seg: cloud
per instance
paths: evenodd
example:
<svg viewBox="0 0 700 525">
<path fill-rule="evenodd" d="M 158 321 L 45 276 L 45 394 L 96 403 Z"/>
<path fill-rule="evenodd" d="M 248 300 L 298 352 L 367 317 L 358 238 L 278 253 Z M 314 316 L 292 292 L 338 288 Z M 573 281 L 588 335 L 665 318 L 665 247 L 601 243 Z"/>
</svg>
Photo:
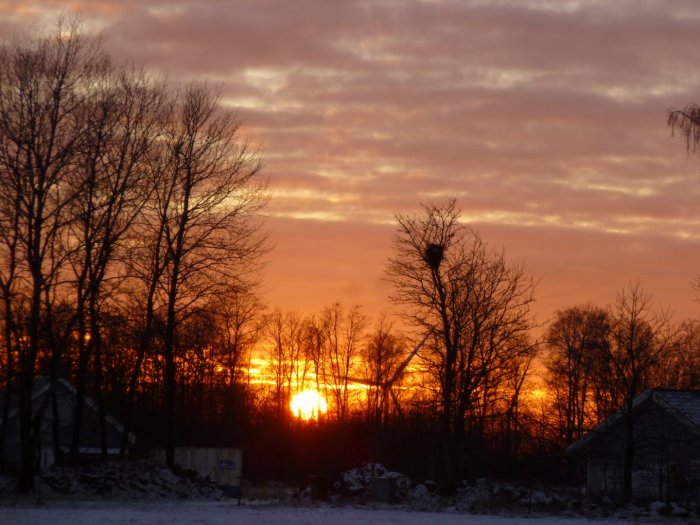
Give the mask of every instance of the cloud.
<svg viewBox="0 0 700 525">
<path fill-rule="evenodd" d="M 580 290 L 581 275 L 589 276 L 585 290 L 621 288 L 625 276 L 648 275 L 655 285 L 673 290 L 687 311 L 686 290 L 676 283 L 693 278 L 692 247 L 698 240 L 700 190 L 696 160 L 685 157 L 682 141 L 671 137 L 665 122 L 667 110 L 698 98 L 697 8 L 686 0 L 551 1 L 377 0 L 330 2 L 324 0 L 152 1 L 29 0 L 4 3 L 0 11 L 0 34 L 7 35 L 12 29 L 50 24 L 59 12 L 81 12 L 88 28 L 105 31 L 107 46 L 117 59 L 139 62 L 177 82 L 204 78 L 221 86 L 223 104 L 236 110 L 251 138 L 261 143 L 274 199 L 268 208 L 281 237 L 303 246 L 319 244 L 336 255 L 327 260 L 329 270 L 310 274 L 325 281 L 316 291 L 323 297 L 361 289 L 360 297 L 380 305 L 384 288 L 362 284 L 358 268 L 373 272 L 353 256 L 364 249 L 360 238 L 383 239 L 395 213 L 416 210 L 419 201 L 457 195 L 468 220 L 510 244 L 546 275 L 543 283 Z M 271 301 L 287 297 L 289 305 L 315 289 L 302 274 L 288 275 L 287 270 L 311 262 L 283 242 L 269 276 L 276 285 Z M 577 296 L 545 289 L 553 308 Z M 377 265 L 390 252 L 390 243 L 368 260 Z M 552 254 L 567 254 L 567 263 L 551 264 Z M 624 247 L 644 245 L 633 257 Z"/>
</svg>

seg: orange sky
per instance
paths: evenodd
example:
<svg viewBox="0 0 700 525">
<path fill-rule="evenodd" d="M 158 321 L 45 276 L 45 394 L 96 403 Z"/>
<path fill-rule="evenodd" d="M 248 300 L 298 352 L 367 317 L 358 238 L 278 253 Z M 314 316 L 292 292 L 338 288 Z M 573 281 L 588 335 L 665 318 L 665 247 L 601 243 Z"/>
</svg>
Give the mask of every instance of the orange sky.
<svg viewBox="0 0 700 525">
<path fill-rule="evenodd" d="M 465 218 L 495 249 L 505 245 L 509 258 L 524 261 L 527 270 L 539 279 L 536 308 L 538 320 L 545 321 L 558 309 L 588 301 L 605 307 L 628 281 L 639 279 L 647 292 L 682 319 L 699 313 L 690 282 L 700 271 L 700 162 L 687 158 L 682 141 L 671 136 L 665 122 L 668 110 L 700 99 L 700 8 L 696 0 L 376 0 L 372 1 L 286 0 L 0 0 L 0 35 L 53 26 L 59 14 L 80 10 L 88 28 L 104 30 L 107 47 L 117 59 L 134 61 L 177 82 L 203 78 L 221 87 L 223 101 L 238 111 L 248 135 L 261 144 L 272 195 L 269 225 L 275 248 L 265 275 L 266 299 L 271 305 L 311 313 L 335 301 L 363 304 L 372 315 L 389 308 L 382 272 L 391 248 L 394 213 L 416 210 L 420 201 L 457 196 Z"/>
</svg>

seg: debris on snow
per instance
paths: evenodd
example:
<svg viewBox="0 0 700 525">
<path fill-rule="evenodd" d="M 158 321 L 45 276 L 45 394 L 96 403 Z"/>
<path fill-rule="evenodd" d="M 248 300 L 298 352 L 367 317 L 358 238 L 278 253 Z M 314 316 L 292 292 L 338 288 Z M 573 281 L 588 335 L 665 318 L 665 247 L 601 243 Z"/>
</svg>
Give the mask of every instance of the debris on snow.
<svg viewBox="0 0 700 525">
<path fill-rule="evenodd" d="M 130 461 L 126 462 L 111 462 L 97 463 L 79 467 L 53 467 L 38 475 L 36 482 L 38 488 L 44 497 L 57 497 L 88 498 L 96 496 L 118 499 L 189 499 L 202 500 L 223 499 L 223 494 L 214 482 L 192 471 L 178 470 L 174 472 L 152 461 Z M 6 489 L 0 479 L 0 493 L 15 491 L 15 483 Z"/>
<path fill-rule="evenodd" d="M 427 480 L 416 484 L 400 473 L 391 471 L 376 462 L 343 472 L 334 484 L 328 476 L 314 476 L 310 484 L 295 489 L 289 485 L 271 481 L 244 487 L 242 492 L 245 505 L 287 505 L 295 507 L 317 506 L 319 499 L 329 500 L 332 506 L 354 505 L 415 511 L 538 517 L 555 516 L 567 518 L 584 517 L 588 519 L 690 519 L 700 517 L 700 505 L 695 502 L 655 502 L 644 505 L 617 505 L 608 499 L 589 500 L 580 489 L 526 487 L 480 479 L 470 484 L 462 483 L 451 496 L 440 496 L 437 483 Z M 51 468 L 37 477 L 37 491 L 48 500 L 72 499 L 148 500 L 224 500 L 224 496 L 215 483 L 193 471 L 178 469 L 172 471 L 156 463 L 147 461 L 101 463 L 80 467 Z M 0 497 L 14 494 L 17 482 L 12 478 L 0 476 Z"/>
<path fill-rule="evenodd" d="M 374 500 L 378 499 L 385 503 L 405 502 L 412 487 L 411 479 L 399 473 L 387 470 L 381 463 L 368 463 L 360 468 L 353 468 L 343 473 L 339 481 L 334 484 L 334 488 L 341 496 L 358 498 L 362 500 L 370 499 Z"/>
</svg>

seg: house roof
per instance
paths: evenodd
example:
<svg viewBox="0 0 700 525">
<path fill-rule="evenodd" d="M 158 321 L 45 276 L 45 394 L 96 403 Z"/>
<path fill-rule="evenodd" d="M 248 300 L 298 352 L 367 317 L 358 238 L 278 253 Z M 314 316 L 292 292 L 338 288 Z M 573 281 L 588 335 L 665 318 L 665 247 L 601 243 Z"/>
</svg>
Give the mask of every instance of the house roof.
<svg viewBox="0 0 700 525">
<path fill-rule="evenodd" d="M 43 376 L 38 376 L 33 380 L 32 401 L 34 405 L 48 395 L 51 385 L 50 379 Z M 60 378 L 56 381 L 58 386 L 67 391 L 71 397 L 77 396 L 77 390 L 73 384 L 66 379 Z M 8 416 L 8 421 L 17 417 L 19 413 L 17 399 L 16 384 L 12 395 L 13 401 Z M 120 433 L 124 430 L 123 425 L 110 415 L 106 415 L 105 419 L 107 423 Z M 96 413 L 100 410 L 96 402 L 87 396 L 83 396 L 85 406 Z M 135 436 L 130 432 L 127 438 L 129 442 L 133 445 L 135 441 Z M 7 393 L 3 392 L 0 396 L 0 402 Z M 4 422 L 0 413 L 0 423 Z"/>
<path fill-rule="evenodd" d="M 652 398 L 661 406 L 664 406 L 667 410 L 675 414 L 678 418 L 695 427 L 700 431 L 700 391 L 680 390 L 670 390 L 656 389 L 651 391 Z"/>
<path fill-rule="evenodd" d="M 694 432 L 700 434 L 700 391 L 694 390 L 648 389 L 633 399 L 633 411 L 638 410 L 640 406 L 648 402 L 652 402 L 675 418 Z M 564 451 L 569 454 L 574 454 L 583 450 L 612 426 L 623 418 L 624 410 L 620 409 L 611 415 L 603 422 L 568 446 Z"/>
</svg>

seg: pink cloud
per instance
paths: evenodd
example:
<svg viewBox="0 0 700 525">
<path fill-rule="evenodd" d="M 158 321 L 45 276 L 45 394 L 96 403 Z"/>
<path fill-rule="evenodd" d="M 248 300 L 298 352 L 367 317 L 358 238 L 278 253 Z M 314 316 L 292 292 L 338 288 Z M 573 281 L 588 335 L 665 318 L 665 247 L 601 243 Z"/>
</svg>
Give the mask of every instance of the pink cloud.
<svg viewBox="0 0 700 525">
<path fill-rule="evenodd" d="M 378 279 L 390 249 L 392 215 L 416 208 L 419 201 L 453 193 L 488 241 L 508 245 L 510 256 L 524 259 L 532 272 L 541 276 L 541 316 L 580 300 L 609 301 L 628 279 L 640 278 L 651 293 L 685 313 L 692 313 L 690 281 L 695 273 L 695 253 L 700 192 L 696 161 L 685 158 L 682 141 L 672 138 L 665 124 L 666 111 L 698 98 L 697 16 L 695 6 L 685 0 L 588 2 L 566 9 L 556 0 L 531 7 L 508 1 L 481 2 L 459 1 L 425 2 L 418 0 L 329 2 L 325 0 L 155 1 L 32 0 L 6 3 L 0 13 L 0 34 L 45 23 L 59 12 L 82 12 L 88 28 L 104 29 L 108 47 L 117 58 L 142 63 L 176 81 L 203 77 L 221 86 L 223 99 L 239 106 L 237 111 L 253 141 L 260 140 L 274 197 L 269 207 L 275 237 L 280 240 L 268 273 L 269 301 L 290 307 L 317 308 L 335 300 L 369 303 L 375 311 L 386 306 L 386 288 Z M 293 219 L 313 215 L 318 221 Z"/>
</svg>

